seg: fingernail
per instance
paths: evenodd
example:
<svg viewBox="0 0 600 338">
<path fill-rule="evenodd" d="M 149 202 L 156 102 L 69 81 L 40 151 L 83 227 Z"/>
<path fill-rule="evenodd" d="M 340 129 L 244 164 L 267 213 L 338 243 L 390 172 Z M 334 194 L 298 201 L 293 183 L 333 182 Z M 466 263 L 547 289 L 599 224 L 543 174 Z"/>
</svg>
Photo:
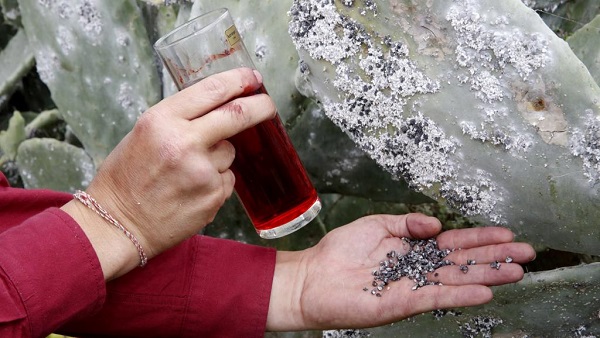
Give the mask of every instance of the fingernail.
<svg viewBox="0 0 600 338">
<path fill-rule="evenodd" d="M 261 83 L 263 82 L 263 78 L 261 74 L 256 70 L 253 70 L 253 72 L 258 82 Z"/>
</svg>

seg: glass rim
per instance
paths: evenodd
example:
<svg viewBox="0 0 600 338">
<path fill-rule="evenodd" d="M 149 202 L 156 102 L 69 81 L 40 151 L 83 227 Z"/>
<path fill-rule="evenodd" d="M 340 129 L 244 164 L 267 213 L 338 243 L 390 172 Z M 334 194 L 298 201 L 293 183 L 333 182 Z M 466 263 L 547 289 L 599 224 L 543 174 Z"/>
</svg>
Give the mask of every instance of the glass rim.
<svg viewBox="0 0 600 338">
<path fill-rule="evenodd" d="M 209 29 L 226 16 L 228 15 L 229 11 L 227 8 L 219 8 L 205 13 L 195 17 L 189 20 L 158 39 L 154 44 L 154 49 L 162 49 L 170 47 L 177 43 L 185 40 L 203 32 Z M 212 15 L 219 14 L 216 18 L 209 23 L 201 27 L 201 28 L 183 36 L 172 41 L 167 41 L 175 35 L 191 25 L 209 16 L 214 16 Z"/>
</svg>

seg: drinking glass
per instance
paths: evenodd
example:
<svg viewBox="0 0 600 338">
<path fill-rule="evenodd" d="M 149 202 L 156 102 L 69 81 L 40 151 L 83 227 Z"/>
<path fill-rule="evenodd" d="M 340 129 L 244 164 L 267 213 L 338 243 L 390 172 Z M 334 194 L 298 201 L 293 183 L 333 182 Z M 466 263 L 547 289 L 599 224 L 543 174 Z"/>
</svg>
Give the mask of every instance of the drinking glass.
<svg viewBox="0 0 600 338">
<path fill-rule="evenodd" d="M 320 200 L 287 134 L 278 114 L 275 118 L 261 123 L 234 136 L 229 139 L 236 149 L 235 159 L 231 167 L 236 179 L 235 184 L 235 191 L 260 237 L 271 239 L 282 237 L 303 227 L 316 217 L 321 208 Z M 155 43 L 154 47 L 176 84 L 179 90 L 190 86 L 208 76 L 234 68 L 243 67 L 255 68 L 228 10 L 224 8 L 209 12 L 191 20 L 162 37 Z M 264 86 L 255 93 L 267 93 Z"/>
</svg>

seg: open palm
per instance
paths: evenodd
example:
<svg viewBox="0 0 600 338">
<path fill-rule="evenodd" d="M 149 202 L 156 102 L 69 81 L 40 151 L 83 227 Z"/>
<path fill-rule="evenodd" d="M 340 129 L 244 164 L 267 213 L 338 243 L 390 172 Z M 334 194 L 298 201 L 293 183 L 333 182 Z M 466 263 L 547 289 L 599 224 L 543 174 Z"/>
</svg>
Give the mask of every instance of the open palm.
<svg viewBox="0 0 600 338">
<path fill-rule="evenodd" d="M 536 253 L 530 245 L 523 243 L 513 243 L 513 233 L 508 229 L 497 227 L 486 227 L 446 231 L 441 233 L 441 225 L 437 219 L 419 214 L 398 215 L 378 215 L 365 217 L 330 232 L 315 246 L 302 252 L 296 270 L 282 271 L 288 274 L 280 280 L 274 279 L 274 289 L 278 287 L 277 283 L 287 279 L 287 292 L 292 295 L 289 314 L 293 314 L 294 318 L 288 318 L 299 328 L 327 329 L 332 328 L 360 328 L 382 325 L 424 312 L 445 308 L 480 305 L 491 300 L 492 293 L 488 286 L 515 282 L 523 278 L 523 270 L 519 264 L 531 261 Z M 456 249 L 445 258 L 457 264 L 439 268 L 428 275 L 428 280 L 438 282 L 443 285 L 429 285 L 413 290 L 415 282 L 405 277 L 390 283 L 381 291 L 381 297 L 376 297 L 369 292 L 372 288 L 373 272 L 393 249 L 400 254 L 407 253 L 408 247 L 403 237 L 418 239 L 436 238 L 440 248 Z M 467 264 L 468 259 L 476 261 L 476 265 L 469 265 L 467 273 L 461 271 L 458 264 Z M 501 261 L 501 269 L 490 268 L 490 262 Z M 505 263 L 506 257 L 512 257 L 512 263 Z"/>
</svg>

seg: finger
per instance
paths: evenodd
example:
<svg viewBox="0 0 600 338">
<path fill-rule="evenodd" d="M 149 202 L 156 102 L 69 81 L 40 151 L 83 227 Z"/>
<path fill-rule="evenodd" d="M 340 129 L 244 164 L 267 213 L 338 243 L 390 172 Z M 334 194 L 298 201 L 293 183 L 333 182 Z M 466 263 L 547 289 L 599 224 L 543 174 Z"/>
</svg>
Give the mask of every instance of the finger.
<svg viewBox="0 0 600 338">
<path fill-rule="evenodd" d="M 526 263 L 530 262 L 534 259 L 536 254 L 534 249 L 529 244 L 523 243 L 501 243 L 503 244 L 490 245 L 469 249 L 455 250 L 447 256 L 447 259 L 457 264 L 467 264 L 472 261 L 474 265 L 480 263 L 484 264 L 488 264 L 495 261 L 502 262 L 510 261 L 517 263 Z"/>
<path fill-rule="evenodd" d="M 465 249 L 489 245 L 512 242 L 514 238 L 514 234 L 508 229 L 500 227 L 479 227 L 475 228 L 463 229 L 448 230 L 438 236 L 437 239 L 438 244 L 441 249 L 449 248 L 450 249 Z"/>
<path fill-rule="evenodd" d="M 220 174 L 220 181 L 217 180 L 213 180 L 214 184 L 213 189 L 202 194 L 197 194 L 194 204 L 194 207 L 202 211 L 202 217 L 198 218 L 198 221 L 206 225 L 213 222 L 219 210 L 234 191 L 235 177 L 231 170 L 227 170 Z"/>
<path fill-rule="evenodd" d="M 426 239 L 431 238 L 437 235 L 442 229 L 441 222 L 437 218 L 418 213 L 412 213 L 406 215 L 406 225 L 409 233 L 409 237 L 415 239 Z"/>
<path fill-rule="evenodd" d="M 228 198 L 233 194 L 235 182 L 235 176 L 233 172 L 229 169 L 220 174 L 223 180 L 223 185 L 226 198 Z"/>
<path fill-rule="evenodd" d="M 352 223 L 344 228 L 349 228 L 349 226 L 362 227 L 368 223 L 371 235 L 369 238 L 380 240 L 378 236 L 382 236 L 384 241 L 391 243 L 385 246 L 395 250 L 404 246 L 405 243 L 400 239 L 404 237 L 409 238 L 429 238 L 434 236 L 441 231 L 441 224 L 437 218 L 418 213 L 411 213 L 402 215 L 380 214 L 366 216 Z"/>
<path fill-rule="evenodd" d="M 215 166 L 219 173 L 224 173 L 230 167 L 234 160 L 235 156 L 235 149 L 233 145 L 229 141 L 225 140 L 221 140 L 211 147 L 211 152 L 212 160 Z"/>
<path fill-rule="evenodd" d="M 434 273 L 430 274 L 429 280 L 435 282 L 439 282 L 445 285 L 461 285 L 476 284 L 489 286 L 500 285 L 517 282 L 523 278 L 524 272 L 522 268 L 519 264 L 509 263 L 499 263 L 500 265 L 493 267 L 488 264 L 464 265 L 463 266 L 455 265 L 445 266 L 436 270 Z"/>
<path fill-rule="evenodd" d="M 367 216 L 381 225 L 381 229 L 395 237 L 420 238 L 429 238 L 434 236 L 441 231 L 441 223 L 437 218 L 418 213 L 408 213 L 410 214 L 398 215 L 390 215 L 384 214 Z"/>
<path fill-rule="evenodd" d="M 187 88 L 171 96 L 166 98 L 153 107 L 152 109 L 159 112 L 164 112 L 172 116 L 176 116 L 191 120 L 203 115 L 224 104 L 235 98 L 255 92 L 262 86 L 262 76 L 258 72 L 248 68 L 237 68 L 210 76 Z"/>
<path fill-rule="evenodd" d="M 276 108 L 271 98 L 265 94 L 255 95 L 236 99 L 221 106 L 209 113 L 192 121 L 193 127 L 201 137 L 199 137 L 204 144 L 211 146 L 217 142 L 234 136 L 242 131 L 274 117 L 276 113 Z"/>
</svg>

